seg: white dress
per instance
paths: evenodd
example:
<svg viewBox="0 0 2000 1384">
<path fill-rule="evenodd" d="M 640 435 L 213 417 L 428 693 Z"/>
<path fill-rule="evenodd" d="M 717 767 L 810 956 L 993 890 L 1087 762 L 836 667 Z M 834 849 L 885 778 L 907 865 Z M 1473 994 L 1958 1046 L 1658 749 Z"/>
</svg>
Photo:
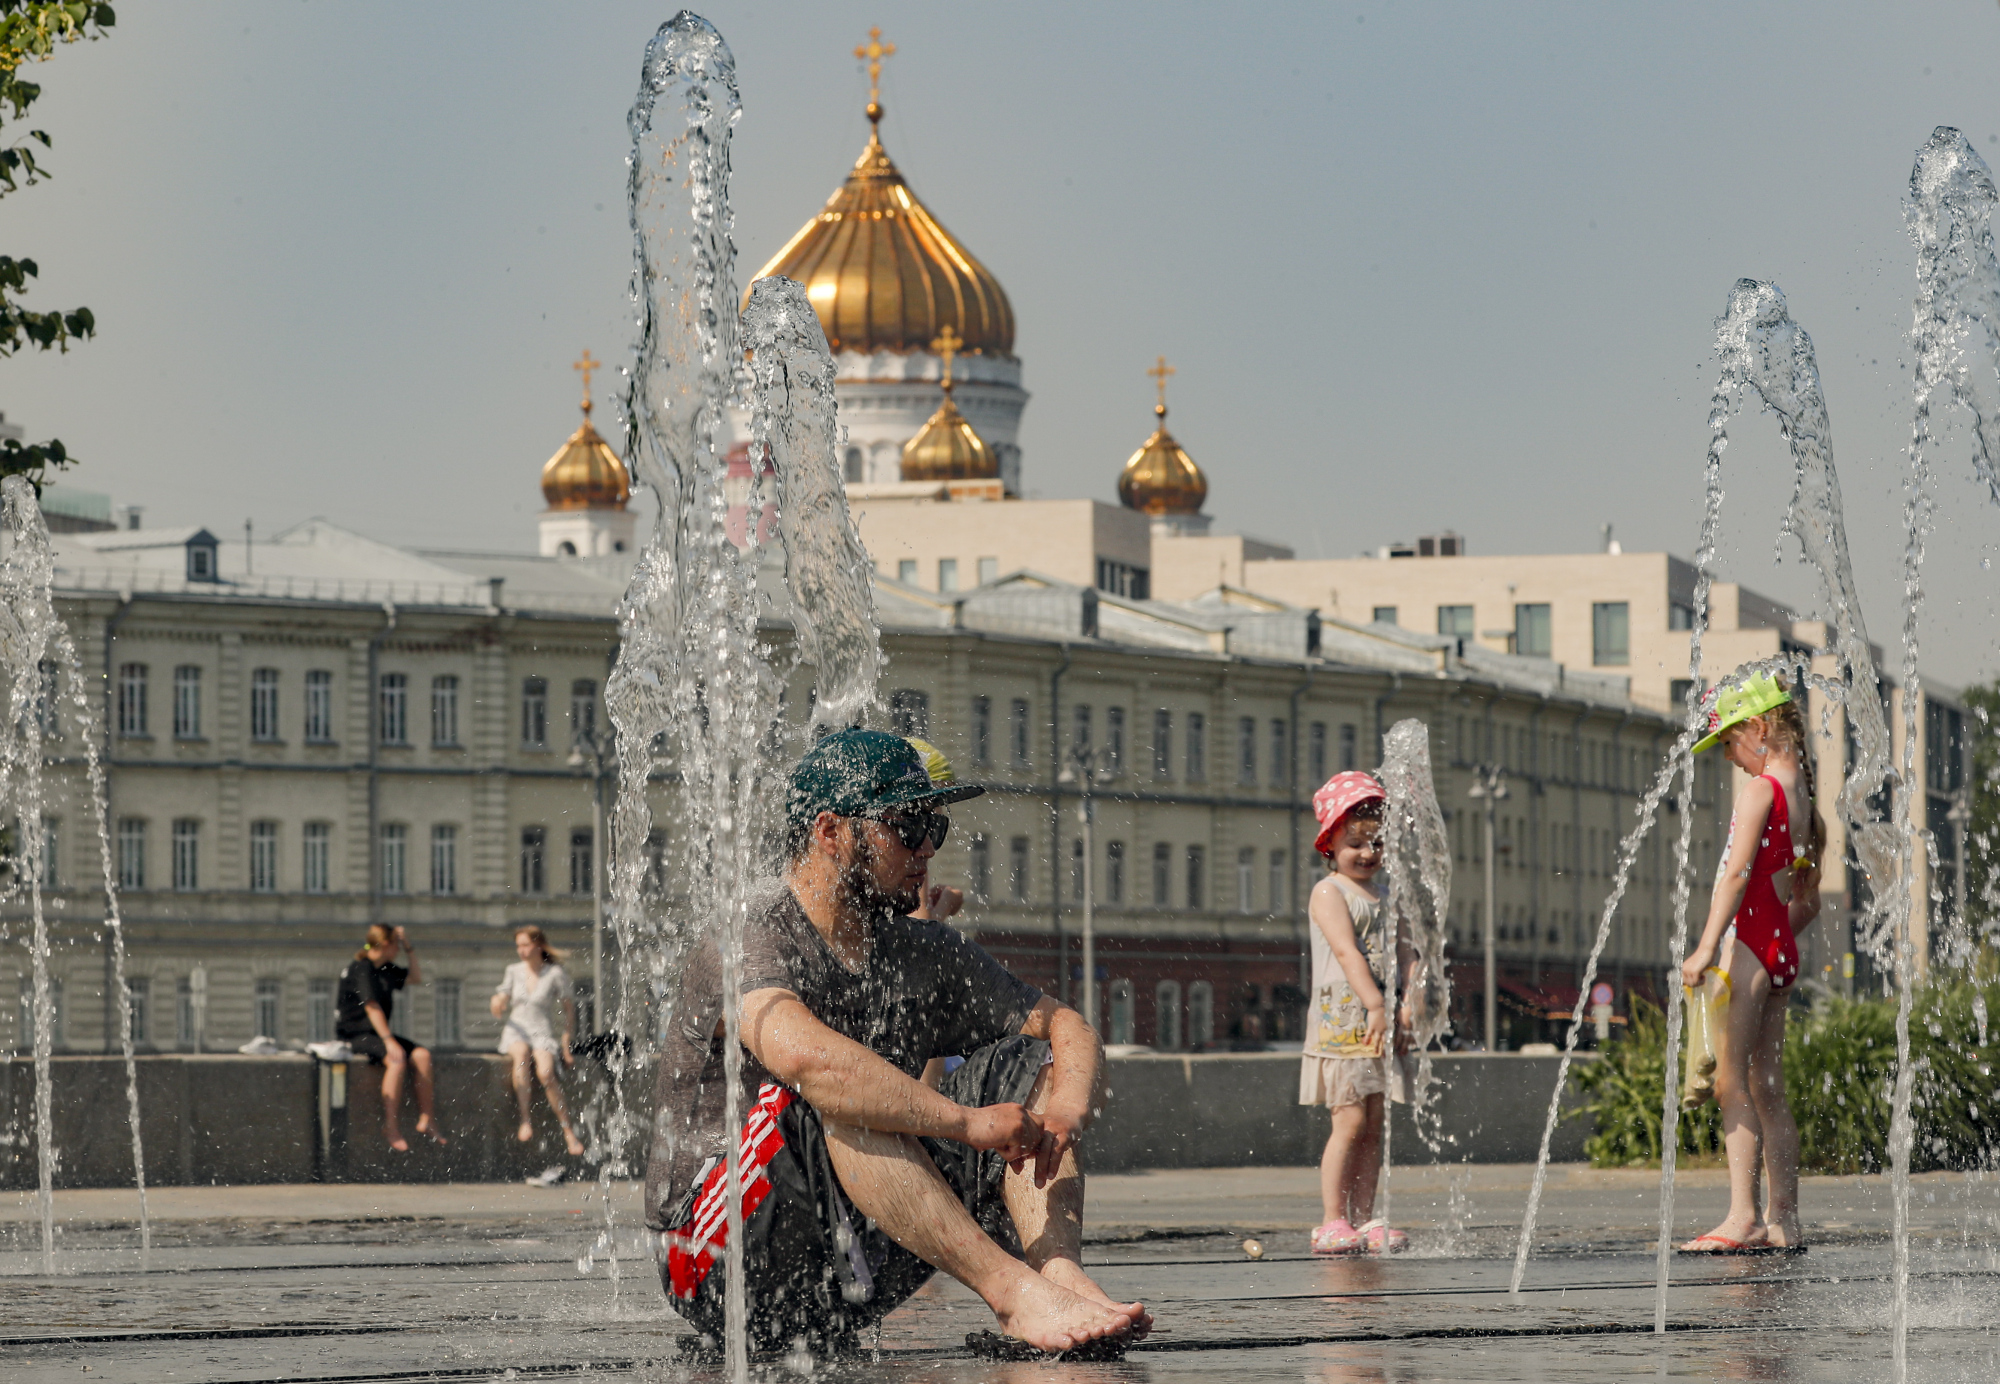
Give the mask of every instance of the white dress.
<svg viewBox="0 0 2000 1384">
<path fill-rule="evenodd" d="M 1321 929 L 1314 924 L 1310 931 L 1313 988 L 1304 1037 L 1299 1099 L 1301 1105 L 1343 1106 L 1360 1104 L 1369 1095 L 1387 1093 L 1391 1100 L 1406 1103 L 1412 1062 L 1408 1053 L 1391 1060 L 1366 1042 L 1368 1015 Z M 1387 909 L 1344 876 L 1332 876 L 1346 904 L 1358 944 L 1378 985 L 1386 987 L 1393 963 Z"/>
<path fill-rule="evenodd" d="M 563 1025 L 560 1004 L 573 998 L 570 981 L 562 966 L 545 962 L 538 977 L 530 973 L 527 963 L 518 961 L 507 967 L 496 993 L 507 997 L 509 1006 L 498 1050 L 506 1054 L 515 1043 L 526 1043 L 532 1051 L 560 1054 Z"/>
</svg>

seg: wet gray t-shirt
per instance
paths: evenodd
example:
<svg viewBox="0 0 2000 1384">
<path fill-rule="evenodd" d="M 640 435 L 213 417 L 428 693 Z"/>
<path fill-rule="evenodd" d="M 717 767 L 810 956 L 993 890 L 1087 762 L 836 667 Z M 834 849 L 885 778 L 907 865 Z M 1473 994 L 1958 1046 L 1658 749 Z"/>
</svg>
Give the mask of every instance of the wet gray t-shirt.
<svg viewBox="0 0 2000 1384">
<path fill-rule="evenodd" d="M 788 888 L 753 913 L 746 929 L 739 990 L 785 989 L 795 993 L 821 1023 L 868 1048 L 913 1078 L 932 1057 L 963 1054 L 1021 1031 L 1042 992 L 1009 974 L 992 956 L 945 924 L 901 916 L 876 921 L 867 970 L 850 972 L 837 960 Z M 647 1219 L 656 1230 L 665 1228 L 663 1215 L 683 1195 L 709 1158 L 721 1156 L 725 1147 L 723 1040 L 717 1033 L 723 1019 L 719 950 L 711 943 L 700 948 L 683 973 L 673 1023 L 663 1042 L 657 1087 L 655 1135 L 647 1176 Z M 747 1114 L 762 1083 L 777 1081 L 746 1048 L 743 1053 L 741 1111 Z"/>
</svg>

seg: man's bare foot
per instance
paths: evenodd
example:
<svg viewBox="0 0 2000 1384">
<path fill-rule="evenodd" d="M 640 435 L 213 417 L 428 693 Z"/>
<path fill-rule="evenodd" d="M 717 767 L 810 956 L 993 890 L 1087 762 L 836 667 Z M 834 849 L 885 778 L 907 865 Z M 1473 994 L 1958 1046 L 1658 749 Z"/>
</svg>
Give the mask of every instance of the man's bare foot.
<svg viewBox="0 0 2000 1384">
<path fill-rule="evenodd" d="M 1042 1275 L 1072 1294 L 1131 1317 L 1131 1338 L 1140 1340 L 1147 1335 L 1153 1324 L 1153 1318 L 1140 1302 L 1121 1303 L 1112 1299 L 1087 1274 L 1076 1261 L 1060 1257 L 1051 1260 L 1041 1268 Z"/>
<path fill-rule="evenodd" d="M 564 1126 L 563 1132 L 569 1154 L 574 1157 L 581 1157 L 585 1151 L 585 1147 L 570 1127 Z"/>
<path fill-rule="evenodd" d="M 1134 1329 L 1131 1312 L 1084 1299 L 1020 1264 L 990 1304 L 1004 1333 L 1050 1353 L 1068 1350 L 1099 1339 L 1128 1338 Z"/>
<path fill-rule="evenodd" d="M 533 1127 L 531 1122 L 524 1119 L 519 1124 L 516 1135 L 518 1142 L 529 1143 L 533 1138 Z"/>
</svg>

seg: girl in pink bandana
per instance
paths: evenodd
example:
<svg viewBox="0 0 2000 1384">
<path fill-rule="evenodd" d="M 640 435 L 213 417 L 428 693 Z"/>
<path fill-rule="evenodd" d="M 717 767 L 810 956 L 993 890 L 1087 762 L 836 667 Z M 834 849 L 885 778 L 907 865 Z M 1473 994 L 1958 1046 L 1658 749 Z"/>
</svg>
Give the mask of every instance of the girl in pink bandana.
<svg viewBox="0 0 2000 1384">
<path fill-rule="evenodd" d="M 1381 827 L 1386 799 L 1382 785 L 1370 774 L 1350 770 L 1332 777 L 1314 796 L 1314 811 L 1321 828 L 1315 846 L 1332 868 L 1311 893 L 1312 994 L 1307 1015 L 1299 1103 L 1331 1107 L 1332 1130 L 1321 1159 L 1323 1222 L 1311 1235 L 1313 1254 L 1383 1253 L 1403 1248 L 1408 1238 L 1372 1215 L 1380 1161 L 1384 1096 L 1407 1100 L 1407 1079 L 1392 1082 L 1389 1024 L 1383 991 L 1393 964 L 1406 977 L 1409 968 L 1398 939 L 1388 937 L 1389 919 L 1371 882 L 1382 863 Z"/>
</svg>

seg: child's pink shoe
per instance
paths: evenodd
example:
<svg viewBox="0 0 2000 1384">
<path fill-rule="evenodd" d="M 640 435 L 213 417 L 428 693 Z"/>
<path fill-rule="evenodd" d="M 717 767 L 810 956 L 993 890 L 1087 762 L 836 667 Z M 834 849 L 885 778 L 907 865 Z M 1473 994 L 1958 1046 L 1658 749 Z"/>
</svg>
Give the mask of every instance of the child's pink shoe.
<svg viewBox="0 0 2000 1384">
<path fill-rule="evenodd" d="M 1365 1245 L 1364 1238 L 1344 1217 L 1323 1224 L 1313 1231 L 1311 1237 L 1311 1252 L 1316 1255 L 1333 1255 L 1360 1253 Z"/>
<path fill-rule="evenodd" d="M 1355 1232 L 1358 1239 L 1364 1241 L 1368 1251 L 1377 1254 L 1398 1252 L 1407 1248 L 1408 1238 L 1404 1232 L 1390 1227 L 1382 1220 L 1376 1219 L 1366 1223 Z"/>
</svg>

